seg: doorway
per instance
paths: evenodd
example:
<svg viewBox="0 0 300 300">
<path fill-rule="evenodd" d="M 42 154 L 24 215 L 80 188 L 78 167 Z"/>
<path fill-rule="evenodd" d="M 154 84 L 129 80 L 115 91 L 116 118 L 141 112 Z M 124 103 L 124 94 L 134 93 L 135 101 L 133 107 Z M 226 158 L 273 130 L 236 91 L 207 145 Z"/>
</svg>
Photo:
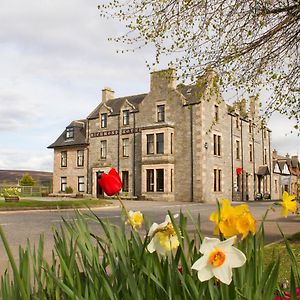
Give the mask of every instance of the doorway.
<svg viewBox="0 0 300 300">
<path fill-rule="evenodd" d="M 99 171 L 97 172 L 96 173 L 96 197 L 99 198 L 103 198 L 104 194 L 102 189 L 98 183 L 98 179 L 100 179 L 102 174 L 104 173 L 103 171 Z"/>
</svg>

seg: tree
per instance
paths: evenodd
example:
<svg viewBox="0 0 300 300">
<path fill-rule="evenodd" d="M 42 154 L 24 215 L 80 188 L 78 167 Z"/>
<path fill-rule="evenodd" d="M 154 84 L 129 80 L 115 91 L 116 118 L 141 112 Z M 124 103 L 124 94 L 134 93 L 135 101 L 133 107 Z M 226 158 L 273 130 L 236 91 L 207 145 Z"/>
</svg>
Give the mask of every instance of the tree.
<svg viewBox="0 0 300 300">
<path fill-rule="evenodd" d="M 271 94 L 266 110 L 267 116 L 275 110 L 285 114 L 290 118 L 294 118 L 296 122 L 295 128 L 299 128 L 300 116 L 300 70 L 299 66 L 300 36 L 300 0 L 247 0 L 243 1 L 235 0 L 129 0 L 123 3 L 119 0 L 115 0 L 98 6 L 103 17 L 113 17 L 125 23 L 128 31 L 125 35 L 114 38 L 115 41 L 129 44 L 134 46 L 131 51 L 149 44 L 154 44 L 156 51 L 156 58 L 153 66 L 160 61 L 162 54 L 172 57 L 170 64 L 177 66 L 183 78 L 192 80 L 201 74 L 209 66 L 215 69 L 221 78 L 223 88 L 233 88 L 249 93 L 257 93 L 263 88 L 267 88 Z"/>
<path fill-rule="evenodd" d="M 33 179 L 29 174 L 30 173 L 24 173 L 23 176 L 20 181 L 20 185 L 23 186 L 33 186 L 35 185 L 35 181 Z"/>
</svg>

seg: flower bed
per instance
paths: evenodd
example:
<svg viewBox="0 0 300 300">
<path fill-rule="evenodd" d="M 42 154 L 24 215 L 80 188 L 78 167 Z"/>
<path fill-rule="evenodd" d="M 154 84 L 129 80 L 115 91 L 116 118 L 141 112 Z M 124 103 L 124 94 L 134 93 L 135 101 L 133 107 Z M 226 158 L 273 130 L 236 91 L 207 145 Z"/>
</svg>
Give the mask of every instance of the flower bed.
<svg viewBox="0 0 300 300">
<path fill-rule="evenodd" d="M 234 207 L 225 198 L 221 204 L 217 203 L 217 210 L 211 214 L 210 220 L 215 223 L 215 234 L 219 237 L 213 238 L 203 236 L 200 225 L 200 215 L 198 220 L 189 219 L 183 214 L 176 215 L 168 214 L 162 224 L 152 223 L 139 212 L 128 211 L 119 197 L 123 212 L 120 227 L 93 214 L 85 215 L 77 214 L 73 222 L 64 222 L 62 229 L 54 231 L 54 246 L 51 260 L 46 260 L 43 254 L 44 243 L 42 237 L 37 248 L 28 247 L 20 250 L 18 267 L 15 262 L 3 231 L 0 226 L 0 235 L 8 255 L 13 273 L 13 278 L 7 271 L 1 278 L 1 294 L 3 299 L 60 299 L 69 300 L 77 299 L 148 300 L 167 299 L 240 300 L 244 299 L 253 300 L 298 299 L 300 282 L 300 269 L 288 241 L 283 236 L 290 263 L 291 273 L 288 290 L 283 290 L 278 279 L 281 258 L 273 254 L 269 263 L 265 265 L 264 246 L 264 220 L 275 207 L 270 207 L 265 214 L 262 223 L 258 228 L 249 208 L 245 203 Z M 122 185 L 117 173 L 113 171 L 100 179 L 101 188 L 109 195 L 117 195 Z M 296 213 L 297 204 L 293 196 L 284 193 L 281 205 L 282 213 L 285 217 L 289 212 Z M 194 223 L 194 231 L 192 235 L 187 229 L 188 222 Z M 87 218 L 96 225 L 93 232 L 88 226 Z"/>
</svg>

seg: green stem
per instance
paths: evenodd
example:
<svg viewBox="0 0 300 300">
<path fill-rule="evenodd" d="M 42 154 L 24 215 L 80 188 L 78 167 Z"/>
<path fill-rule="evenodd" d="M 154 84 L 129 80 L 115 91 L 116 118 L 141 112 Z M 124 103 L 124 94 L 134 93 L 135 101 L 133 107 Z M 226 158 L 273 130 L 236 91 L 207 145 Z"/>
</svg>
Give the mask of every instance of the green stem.
<svg viewBox="0 0 300 300">
<path fill-rule="evenodd" d="M 122 207 L 125 212 L 127 219 L 133 229 L 134 229 L 134 226 L 133 225 L 127 209 L 124 203 L 121 199 L 119 194 L 117 194 L 117 197 Z"/>
<path fill-rule="evenodd" d="M 20 276 L 19 272 L 18 272 L 16 264 L 11 251 L 7 240 L 3 231 L 2 226 L 0 226 L 0 235 L 7 253 L 8 257 L 12 267 L 14 275 L 18 283 L 22 297 L 22 299 L 27 300 L 27 299 L 29 300 L 30 299 L 27 294 L 23 283 Z"/>
</svg>

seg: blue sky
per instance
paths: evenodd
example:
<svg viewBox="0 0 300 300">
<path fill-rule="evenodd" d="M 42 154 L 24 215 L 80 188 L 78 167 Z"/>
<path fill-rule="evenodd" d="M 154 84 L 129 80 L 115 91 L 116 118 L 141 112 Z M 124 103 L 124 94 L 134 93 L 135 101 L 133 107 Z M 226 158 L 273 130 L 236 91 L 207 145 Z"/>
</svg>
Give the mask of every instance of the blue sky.
<svg viewBox="0 0 300 300">
<path fill-rule="evenodd" d="M 97 10 L 98 0 L 25 0 L 1 0 L 0 5 L 0 123 L 0 169 L 20 169 L 52 171 L 53 152 L 46 147 L 52 143 L 72 120 L 86 117 L 100 102 L 102 88 L 106 86 L 112 87 L 118 96 L 122 96 L 146 92 L 149 90 L 149 72 L 144 61 L 153 59 L 154 52 L 149 48 L 135 53 L 117 54 L 116 50 L 123 47 L 107 41 L 109 37 L 115 36 L 124 32 L 124 27 L 114 21 L 101 19 Z M 300 138 L 290 134 L 292 122 L 276 114 L 269 122 L 269 126 L 273 132 L 273 147 L 278 149 L 279 153 L 300 154 Z M 158 68 L 163 68 L 167 65 L 162 63 Z"/>
</svg>

